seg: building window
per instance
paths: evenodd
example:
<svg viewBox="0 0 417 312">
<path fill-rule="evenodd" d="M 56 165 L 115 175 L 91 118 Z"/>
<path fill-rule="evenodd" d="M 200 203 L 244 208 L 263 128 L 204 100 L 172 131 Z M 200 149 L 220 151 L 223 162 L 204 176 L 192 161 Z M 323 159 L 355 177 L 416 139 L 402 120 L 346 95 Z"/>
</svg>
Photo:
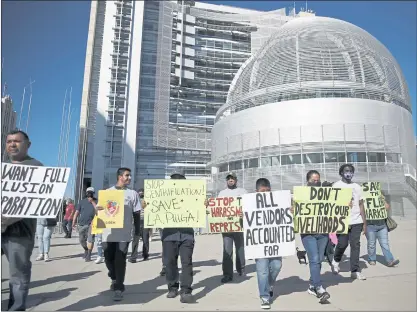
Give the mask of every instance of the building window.
<svg viewBox="0 0 417 312">
<path fill-rule="evenodd" d="M 301 164 L 301 156 L 300 154 L 296 154 L 294 155 L 282 155 L 281 158 L 281 164 L 283 165 L 300 164 Z"/>
<path fill-rule="evenodd" d="M 245 159 L 244 162 L 244 168 L 255 168 L 259 167 L 259 159 L 257 158 L 254 158 L 250 159 Z"/>
<path fill-rule="evenodd" d="M 388 163 L 400 163 L 400 155 L 395 153 L 387 153 L 386 155 L 386 159 Z"/>
<path fill-rule="evenodd" d="M 219 166 L 219 172 L 224 172 L 228 171 L 228 164 L 226 163 L 227 164 L 223 164 Z"/>
<path fill-rule="evenodd" d="M 242 161 L 240 160 L 232 162 L 229 163 L 229 170 L 238 170 L 242 169 Z"/>
<path fill-rule="evenodd" d="M 368 152 L 368 162 L 381 162 L 385 163 L 385 154 L 383 153 L 372 152 Z"/>
<path fill-rule="evenodd" d="M 304 154 L 303 156 L 304 164 L 322 163 L 323 163 L 323 158 L 324 158 L 322 153 L 310 153 L 308 154 Z"/>
<path fill-rule="evenodd" d="M 272 164 L 271 157 L 262 157 L 261 160 L 261 166 L 264 167 L 270 167 Z"/>
<path fill-rule="evenodd" d="M 347 162 L 352 163 L 362 162 L 366 162 L 366 153 L 364 152 L 348 152 L 347 155 Z"/>
<path fill-rule="evenodd" d="M 346 162 L 345 153 L 343 152 L 328 152 L 330 153 L 325 153 L 325 161 L 326 163 L 343 162 L 343 163 Z"/>
</svg>

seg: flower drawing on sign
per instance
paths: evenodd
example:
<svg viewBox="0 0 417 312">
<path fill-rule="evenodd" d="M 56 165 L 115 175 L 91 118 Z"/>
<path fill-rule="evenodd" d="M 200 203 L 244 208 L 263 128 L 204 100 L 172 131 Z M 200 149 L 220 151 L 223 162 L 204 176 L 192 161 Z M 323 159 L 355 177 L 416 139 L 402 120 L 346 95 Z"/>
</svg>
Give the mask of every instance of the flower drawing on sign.
<svg viewBox="0 0 417 312">
<path fill-rule="evenodd" d="M 113 217 L 118 213 L 119 209 L 119 205 L 114 201 L 107 201 L 107 203 L 105 211 L 108 217 Z"/>
</svg>

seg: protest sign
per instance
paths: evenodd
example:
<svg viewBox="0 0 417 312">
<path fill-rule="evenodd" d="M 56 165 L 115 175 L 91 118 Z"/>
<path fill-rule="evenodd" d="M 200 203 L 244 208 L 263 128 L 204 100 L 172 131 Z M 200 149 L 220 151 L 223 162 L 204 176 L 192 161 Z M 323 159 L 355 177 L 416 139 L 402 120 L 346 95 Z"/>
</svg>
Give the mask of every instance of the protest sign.
<svg viewBox="0 0 417 312">
<path fill-rule="evenodd" d="M 105 209 L 98 211 L 97 222 L 97 229 L 110 228 L 124 228 L 124 190 L 100 190 L 98 194 L 98 205 Z"/>
<path fill-rule="evenodd" d="M 208 201 L 208 218 L 209 232 L 213 233 L 242 232 L 241 221 L 240 215 L 242 211 L 242 205 L 241 197 L 221 197 L 217 198 L 210 198 Z"/>
<path fill-rule="evenodd" d="M 95 216 L 92 222 L 91 226 L 92 226 L 91 230 L 91 234 L 95 235 L 97 234 L 101 234 L 103 233 L 103 229 L 101 229 L 97 228 L 97 223 L 98 219 L 97 216 Z"/>
<path fill-rule="evenodd" d="M 294 188 L 294 225 L 295 231 L 304 234 L 326 234 L 330 233 L 345 234 L 348 232 L 350 209 L 349 204 L 352 198 L 352 189 L 346 188 L 316 187 L 298 186 Z"/>
<path fill-rule="evenodd" d="M 34 166 L 29 166 L 17 164 L 1 163 L 1 208 L 3 217 L 24 218 L 55 218 L 62 208 L 63 200 L 70 172 L 70 168 Z"/>
<path fill-rule="evenodd" d="M 387 211 L 385 207 L 385 200 L 382 194 L 381 190 L 381 186 L 379 182 L 366 182 L 362 184 L 362 193 L 364 201 L 365 214 L 367 220 L 382 220 L 387 218 Z"/>
<path fill-rule="evenodd" d="M 271 192 L 245 194 L 242 199 L 243 207 L 243 220 L 245 248 L 245 259 L 255 259 L 287 256 L 295 255 L 295 237 L 293 219 L 291 211 L 291 196 L 290 191 L 277 191 Z"/>
<path fill-rule="evenodd" d="M 147 206 L 144 212 L 144 224 L 145 228 L 186 228 L 190 227 L 197 228 L 201 228 L 206 226 L 205 200 L 206 196 L 206 182 L 203 180 L 145 180 L 145 199 Z"/>
</svg>

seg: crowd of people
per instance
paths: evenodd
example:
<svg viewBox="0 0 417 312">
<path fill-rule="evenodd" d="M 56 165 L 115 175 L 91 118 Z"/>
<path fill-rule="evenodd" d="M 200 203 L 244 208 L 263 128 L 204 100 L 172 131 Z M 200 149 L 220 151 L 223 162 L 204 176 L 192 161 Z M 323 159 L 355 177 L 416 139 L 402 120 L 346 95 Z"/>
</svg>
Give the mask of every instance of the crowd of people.
<svg viewBox="0 0 417 312">
<path fill-rule="evenodd" d="M 146 207 L 143 189 L 136 191 L 128 187 L 131 182 L 131 169 L 120 167 L 117 171 L 117 182 L 109 189 L 116 190 L 124 190 L 124 228 L 104 229 L 101 234 L 92 234 L 92 223 L 95 217 L 103 207 L 99 206 L 94 188 L 90 187 L 86 189 L 85 198 L 74 204 L 71 200 L 67 200 L 62 225 L 66 238 L 71 238 L 74 227 L 78 227 L 79 242 L 84 251 L 83 257 L 86 262 L 92 261 L 92 254 L 95 243 L 97 249 L 96 263 L 105 262 L 110 280 L 110 288 L 113 292 L 113 300 L 118 301 L 123 300 L 124 284 L 127 260 L 133 263 L 137 262 L 140 236 L 143 242 L 142 255 L 144 261 L 149 260 L 149 241 L 152 234 L 151 229 L 144 228 L 144 211 Z M 351 278 L 361 280 L 366 279 L 359 266 L 360 244 L 361 233 L 366 234 L 368 251 L 368 261 L 370 265 L 376 265 L 376 239 L 380 243 L 387 265 L 391 267 L 398 265 L 399 261 L 391 253 L 388 240 L 388 231 L 384 220 L 366 220 L 361 186 L 353 181 L 355 169 L 352 164 L 343 164 L 339 171 L 341 179 L 335 183 L 321 182 L 320 173 L 314 170 L 307 172 L 306 181 L 308 186 L 331 186 L 352 189 L 352 195 L 349 230 L 347 234 L 338 234 L 332 262 L 332 269 L 335 274 L 339 274 L 339 264 L 346 249 L 350 244 L 350 262 Z M 38 238 L 39 254 L 36 260 L 50 261 L 49 255 L 51 236 L 57 219 L 2 218 L 2 251 L 9 261 L 10 279 L 9 311 L 25 311 L 31 276 L 31 258 L 36 234 Z M 179 295 L 181 303 L 193 303 L 192 287 L 193 283 L 193 254 L 195 245 L 194 228 L 165 228 L 160 230 L 162 246 L 162 267 L 161 276 L 165 276 L 168 291 L 167 298 L 174 298 Z M 309 261 L 310 277 L 310 285 L 306 287 L 308 293 L 317 297 L 322 303 L 330 299 L 330 295 L 323 286 L 321 280 L 321 268 L 329 242 L 329 233 L 300 234 Z M 223 245 L 222 276 L 221 283 L 229 283 L 234 279 L 233 258 L 233 244 L 236 252 L 234 265 L 239 276 L 245 276 L 245 247 L 243 231 L 242 232 L 222 233 Z M 274 286 L 283 264 L 282 256 L 270 258 L 255 259 L 259 295 L 262 309 L 269 309 L 274 291 Z M 14 131 L 8 134 L 6 141 L 6 149 L 11 163 L 38 166 L 43 164 L 27 155 L 31 144 L 28 135 L 21 131 Z M 233 171 L 226 175 L 226 188 L 219 193 L 218 197 L 237 197 L 248 193 L 245 189 L 239 188 L 237 176 Z M 258 178 L 255 187 L 257 192 L 272 192 L 270 181 L 265 178 Z M 171 174 L 170 179 L 187 179 L 182 171 L 176 171 Z M 127 257 L 130 242 L 132 242 L 132 252 L 130 258 Z M 178 258 L 180 258 L 182 274 L 179 274 Z M 384 208 L 390 209 L 387 203 Z"/>
</svg>

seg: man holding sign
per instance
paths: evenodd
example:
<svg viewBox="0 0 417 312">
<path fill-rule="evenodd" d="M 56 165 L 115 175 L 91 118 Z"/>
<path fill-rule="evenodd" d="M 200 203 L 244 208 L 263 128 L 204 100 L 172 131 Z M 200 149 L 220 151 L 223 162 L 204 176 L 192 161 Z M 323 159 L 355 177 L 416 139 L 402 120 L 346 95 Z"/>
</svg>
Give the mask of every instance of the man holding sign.
<svg viewBox="0 0 417 312">
<path fill-rule="evenodd" d="M 9 273 L 10 271 L 9 288 L 10 293 L 8 304 L 8 311 L 25 311 L 31 276 L 31 272 L 32 264 L 30 259 L 34 246 L 36 227 L 37 222 L 36 218 L 10 218 L 2 216 L 2 228 L 1 247 L 9 263 Z M 32 146 L 28 136 L 24 131 L 11 131 L 6 138 L 6 150 L 10 160 L 7 163 L 29 166 L 43 166 L 43 164 L 28 155 L 28 149 Z M 2 198 L 2 214 L 3 212 L 3 196 Z M 2 186 L 4 179 L 2 171 Z"/>
<path fill-rule="evenodd" d="M 352 206 L 350 216 L 350 224 L 347 234 L 338 234 L 338 243 L 335 250 L 334 258 L 332 262 L 332 269 L 335 274 L 339 274 L 339 264 L 346 249 L 349 244 L 351 249 L 350 255 L 351 279 L 366 280 L 366 278 L 360 271 L 359 263 L 360 251 L 360 242 L 361 232 L 366 233 L 366 220 L 363 201 L 362 189 L 359 184 L 352 182 L 355 169 L 353 165 L 349 164 L 343 164 L 339 170 L 339 175 L 341 176 L 341 180 L 333 184 L 333 188 L 348 188 L 352 189 Z"/>
<path fill-rule="evenodd" d="M 122 228 L 104 228 L 102 235 L 102 244 L 104 255 L 106 265 L 109 271 L 108 275 L 112 280 L 110 289 L 114 291 L 114 301 L 121 301 L 123 298 L 123 293 L 125 289 L 124 283 L 126 271 L 126 263 L 128 248 L 131 237 L 133 222 L 136 222 L 140 219 L 133 214 L 139 214 L 142 209 L 139 196 L 136 191 L 127 188 L 131 181 L 131 170 L 128 168 L 119 168 L 117 171 L 117 184 L 107 190 L 116 190 L 123 191 L 124 197 L 124 206 L 120 209 L 124 210 L 124 216 Z M 100 228 L 100 216 L 105 212 L 99 196 L 99 201 L 100 205 L 95 206 L 98 212 L 98 223 L 97 227 Z"/>
<path fill-rule="evenodd" d="M 282 267 L 282 257 L 294 255 L 295 251 L 295 239 L 293 219 L 291 211 L 291 195 L 290 191 L 283 191 L 271 192 L 270 180 L 263 178 L 259 178 L 256 183 L 256 189 L 257 193 L 243 195 L 245 253 L 247 259 L 255 259 L 259 293 L 261 301 L 261 309 L 270 309 L 270 302 L 273 296 L 274 286 L 277 277 Z"/>
<path fill-rule="evenodd" d="M 368 261 L 370 265 L 376 265 L 376 240 L 378 240 L 388 267 L 392 267 L 399 264 L 399 260 L 394 258 L 390 250 L 388 235 L 388 230 L 386 224 L 386 220 L 388 213 L 387 211 L 390 207 L 382 193 L 380 183 L 376 182 L 365 182 L 362 186 L 364 197 L 366 220 L 367 218 L 367 228 L 366 232 L 368 255 Z"/>
<path fill-rule="evenodd" d="M 233 280 L 233 244 L 235 245 L 236 253 L 236 270 L 240 276 L 244 274 L 245 263 L 244 240 L 243 232 L 240 231 L 234 232 L 231 229 L 232 226 L 227 223 L 228 227 L 223 227 L 222 235 L 223 239 L 223 258 L 222 262 L 223 276 L 221 280 L 222 283 L 226 283 Z M 236 207 L 240 211 L 234 211 L 238 214 L 239 220 L 239 227 L 242 228 L 242 222 L 241 201 L 241 196 L 248 193 L 245 189 L 237 187 L 237 175 L 233 172 L 229 172 L 226 177 L 227 188 L 219 192 L 219 193 L 216 199 L 210 199 L 205 205 L 212 209 L 212 206 L 216 206 L 216 201 L 224 204 L 225 202 L 230 203 L 226 209 L 221 209 L 221 211 L 230 211 L 232 207 Z"/>
</svg>

